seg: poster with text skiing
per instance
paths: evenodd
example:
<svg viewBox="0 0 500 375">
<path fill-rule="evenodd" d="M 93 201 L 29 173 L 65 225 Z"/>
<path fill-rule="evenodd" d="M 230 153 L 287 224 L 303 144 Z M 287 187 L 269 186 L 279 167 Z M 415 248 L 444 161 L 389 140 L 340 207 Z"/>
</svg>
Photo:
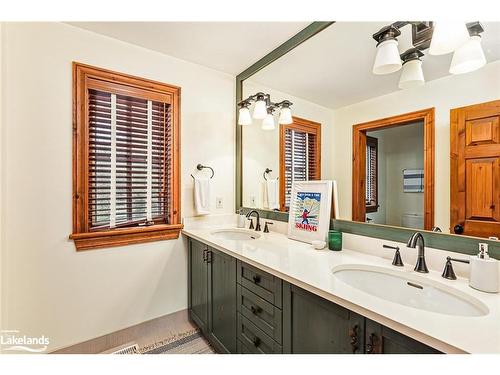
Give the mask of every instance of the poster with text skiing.
<svg viewBox="0 0 500 375">
<path fill-rule="evenodd" d="M 297 192 L 297 196 L 295 202 L 295 228 L 298 230 L 308 232 L 316 232 L 318 231 L 321 202 L 321 193 L 315 192 Z"/>
</svg>

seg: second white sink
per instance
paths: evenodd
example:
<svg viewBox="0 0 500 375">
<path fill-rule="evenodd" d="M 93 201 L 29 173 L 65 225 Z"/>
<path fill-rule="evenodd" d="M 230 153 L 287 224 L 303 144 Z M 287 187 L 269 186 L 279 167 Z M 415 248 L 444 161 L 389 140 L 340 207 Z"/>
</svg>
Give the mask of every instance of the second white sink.
<svg viewBox="0 0 500 375">
<path fill-rule="evenodd" d="M 211 231 L 211 235 L 215 237 L 220 239 L 240 241 L 245 240 L 254 240 L 260 237 L 260 235 L 254 231 L 247 230 L 243 229 L 222 229 L 224 230 L 219 230 L 212 232 Z"/>
<path fill-rule="evenodd" d="M 403 272 L 374 266 L 360 265 L 346 265 L 333 268 L 334 275 L 341 281 L 372 296 L 418 309 L 449 315 L 475 317 L 487 315 L 490 311 L 483 303 L 468 294 L 417 275 L 409 275 Z"/>
</svg>

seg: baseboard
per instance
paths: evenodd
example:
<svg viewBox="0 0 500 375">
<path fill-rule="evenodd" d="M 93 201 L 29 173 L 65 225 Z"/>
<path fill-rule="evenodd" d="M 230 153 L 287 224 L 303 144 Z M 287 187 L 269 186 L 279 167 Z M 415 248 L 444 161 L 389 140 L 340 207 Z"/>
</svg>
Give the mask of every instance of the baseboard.
<svg viewBox="0 0 500 375">
<path fill-rule="evenodd" d="M 80 343 L 56 350 L 49 354 L 96 354 L 108 352 L 114 348 L 120 347 L 130 343 L 137 343 L 140 347 L 176 334 L 184 332 L 194 326 L 190 321 L 188 317 L 188 311 L 187 309 L 166 315 L 108 334 Z"/>
</svg>

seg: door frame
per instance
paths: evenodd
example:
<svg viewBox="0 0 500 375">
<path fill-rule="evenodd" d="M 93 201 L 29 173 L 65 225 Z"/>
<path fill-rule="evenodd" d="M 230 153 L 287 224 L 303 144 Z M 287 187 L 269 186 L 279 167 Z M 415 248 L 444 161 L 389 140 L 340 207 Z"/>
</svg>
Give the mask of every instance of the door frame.
<svg viewBox="0 0 500 375">
<path fill-rule="evenodd" d="M 401 126 L 418 121 L 423 121 L 424 125 L 424 230 L 431 230 L 434 225 L 434 195 L 435 177 L 434 173 L 435 169 L 435 107 L 366 122 L 353 125 L 352 176 L 352 221 L 365 222 L 366 210 L 365 196 L 366 184 L 366 139 L 368 131 L 381 130 Z"/>
</svg>

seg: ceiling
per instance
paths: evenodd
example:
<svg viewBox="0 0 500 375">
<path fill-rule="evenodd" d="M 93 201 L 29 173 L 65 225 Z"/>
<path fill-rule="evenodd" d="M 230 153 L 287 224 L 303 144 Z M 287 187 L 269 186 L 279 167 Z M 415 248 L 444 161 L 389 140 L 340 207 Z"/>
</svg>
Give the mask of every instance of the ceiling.
<svg viewBox="0 0 500 375">
<path fill-rule="evenodd" d="M 254 82 L 333 109 L 397 91 L 400 72 L 387 75 L 373 75 L 372 67 L 376 51 L 376 43 L 371 36 L 383 26 L 393 22 L 339 22 L 332 25 L 262 70 L 250 78 Z M 488 63 L 500 59 L 500 22 L 483 23 L 485 31 L 482 35 L 482 44 Z M 423 69 L 426 82 L 449 75 L 448 70 L 451 62 L 452 54 L 441 56 L 431 56 L 426 54 L 423 58 Z M 411 46 L 411 26 L 405 26 L 402 30 L 402 35 L 398 38 L 400 53 Z"/>
<path fill-rule="evenodd" d="M 72 22 L 68 24 L 101 34 L 205 66 L 234 75 L 238 74 L 307 26 L 310 22 Z"/>
</svg>

